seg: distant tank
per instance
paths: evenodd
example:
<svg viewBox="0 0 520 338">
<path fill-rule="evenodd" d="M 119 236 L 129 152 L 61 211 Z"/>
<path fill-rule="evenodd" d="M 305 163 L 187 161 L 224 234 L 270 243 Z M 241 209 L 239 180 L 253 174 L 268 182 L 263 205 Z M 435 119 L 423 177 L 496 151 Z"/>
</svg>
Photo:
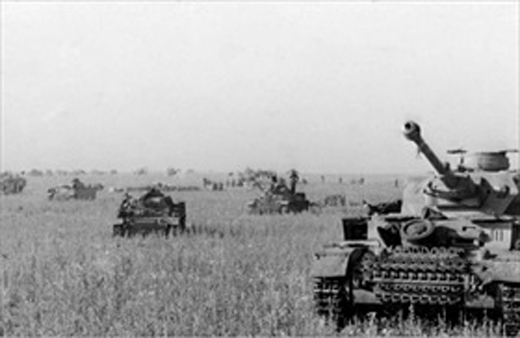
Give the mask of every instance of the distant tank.
<svg viewBox="0 0 520 338">
<path fill-rule="evenodd" d="M 273 176 L 273 180 L 270 188 L 264 191 L 263 195 L 248 203 L 248 213 L 253 214 L 261 215 L 264 214 L 273 214 L 296 213 L 309 210 L 313 204 L 307 199 L 305 194 L 301 192 L 296 192 L 296 186 L 299 179 L 297 172 L 293 170 L 290 174 L 290 187 L 287 187 L 284 180 Z"/>
<path fill-rule="evenodd" d="M 340 326 L 354 315 L 367 311 L 385 312 L 407 311 L 412 305 L 417 313 L 451 313 L 458 318 L 460 314 L 486 315 L 502 323 L 505 334 L 514 336 L 520 329 L 520 172 L 510 171 L 505 152 L 478 154 L 455 170 L 441 162 L 421 137 L 419 125 L 409 121 L 404 127 L 404 136 L 415 143 L 434 168 L 437 174 L 422 181 L 414 182 L 404 190 L 401 211 L 397 213 L 377 214 L 371 217 L 350 217 L 343 220 L 344 241 L 327 245 L 316 254 L 311 273 L 314 279 L 314 297 L 318 313 L 333 319 Z"/>
<path fill-rule="evenodd" d="M 397 213 L 401 211 L 402 205 L 402 199 L 398 199 L 386 202 L 382 202 L 375 204 L 371 204 L 364 200 L 362 202 L 363 205 L 367 210 L 368 217 L 377 214 L 384 214 Z"/>
<path fill-rule="evenodd" d="M 135 198 L 127 193 L 119 208 L 118 217 L 122 222 L 113 226 L 113 236 L 130 236 L 138 234 L 146 235 L 152 233 L 157 233 L 167 235 L 171 233 L 175 234 L 186 230 L 186 207 L 184 202 L 174 203 L 171 197 L 164 194 L 158 188 L 152 188 L 141 197 Z"/>
<path fill-rule="evenodd" d="M 69 200 L 95 200 L 97 195 L 97 191 L 102 189 L 104 187 L 100 184 L 94 185 L 86 185 L 78 179 L 74 178 L 71 185 L 61 185 L 48 189 L 47 194 L 47 198 L 50 200 L 64 201 Z"/>
<path fill-rule="evenodd" d="M 15 175 L 8 174 L 4 175 L 0 178 L 0 190 L 4 195 L 17 194 L 22 192 L 25 187 L 27 183 L 26 179 L 22 177 Z"/>
</svg>

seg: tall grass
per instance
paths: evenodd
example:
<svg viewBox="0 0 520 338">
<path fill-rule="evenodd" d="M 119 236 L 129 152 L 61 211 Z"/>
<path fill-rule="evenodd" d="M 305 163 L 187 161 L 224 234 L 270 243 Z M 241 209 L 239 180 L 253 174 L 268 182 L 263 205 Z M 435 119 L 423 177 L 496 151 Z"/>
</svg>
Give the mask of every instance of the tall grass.
<svg viewBox="0 0 520 338">
<path fill-rule="evenodd" d="M 153 335 L 198 336 L 216 335 L 307 336 L 337 335 L 334 328 L 315 316 L 312 307 L 312 285 L 309 272 L 314 252 L 323 244 L 341 238 L 340 218 L 343 214 L 360 212 L 350 208 L 329 210 L 319 215 L 307 214 L 288 216 L 246 216 L 244 205 L 257 193 L 238 190 L 219 192 L 188 192 L 174 194 L 174 199 L 187 201 L 189 217 L 188 222 L 196 227 L 215 230 L 167 238 L 156 236 L 125 238 L 111 238 L 111 229 L 121 196 L 103 193 L 93 202 L 47 202 L 41 192 L 49 182 L 42 178 L 33 180 L 33 189 L 19 195 L 2 198 L 1 221 L 0 276 L 1 280 L 0 335 L 72 335 L 76 336 Z M 340 334 L 371 336 L 446 334 L 447 326 L 428 326 L 408 318 L 410 322 L 366 320 L 347 327 Z M 349 190 L 349 185 L 312 185 L 306 187 L 310 199 L 317 199 L 321 194 L 343 192 L 352 200 L 369 197 L 382 200 L 396 196 L 398 192 L 391 184 L 379 183 L 372 186 L 368 182 L 366 190 Z M 492 327 L 468 327 L 450 332 L 459 335 L 489 335 L 495 332 Z"/>
</svg>

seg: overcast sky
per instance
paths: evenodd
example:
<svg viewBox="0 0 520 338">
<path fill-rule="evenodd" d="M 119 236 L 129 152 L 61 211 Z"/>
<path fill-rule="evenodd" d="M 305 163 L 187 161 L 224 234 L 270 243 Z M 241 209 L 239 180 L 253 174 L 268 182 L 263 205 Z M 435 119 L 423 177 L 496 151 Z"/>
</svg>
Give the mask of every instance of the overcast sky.
<svg viewBox="0 0 520 338">
<path fill-rule="evenodd" d="M 415 156 L 415 147 L 403 139 L 400 128 L 407 119 L 414 119 L 422 125 L 425 138 L 444 159 L 446 149 L 463 147 L 469 150 L 519 148 L 519 3 L 419 4 L 375 3 L 92 3 L 2 3 L 2 169 L 59 168 L 110 169 L 131 170 L 142 166 L 162 170 L 168 166 L 205 170 L 228 171 L 250 167 L 283 170 L 294 168 L 307 172 L 367 173 L 428 171 L 425 161 Z"/>
</svg>

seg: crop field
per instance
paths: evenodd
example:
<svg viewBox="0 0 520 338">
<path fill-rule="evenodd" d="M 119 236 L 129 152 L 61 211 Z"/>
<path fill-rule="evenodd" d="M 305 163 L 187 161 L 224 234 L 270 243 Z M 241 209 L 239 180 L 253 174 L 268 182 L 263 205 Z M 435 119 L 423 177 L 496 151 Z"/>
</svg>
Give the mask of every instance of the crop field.
<svg viewBox="0 0 520 338">
<path fill-rule="evenodd" d="M 188 216 L 187 223 L 205 231 L 166 238 L 157 236 L 122 238 L 112 238 L 112 224 L 117 223 L 116 214 L 123 195 L 102 190 L 95 201 L 47 201 L 46 190 L 60 183 L 70 183 L 71 176 L 61 177 L 29 177 L 26 189 L 19 195 L 3 196 L 1 200 L 0 246 L 0 335 L 89 336 L 167 335 L 172 336 L 305 336 L 350 335 L 364 336 L 429 335 L 488 336 L 496 332 L 492 326 L 467 324 L 463 327 L 451 328 L 441 321 L 434 325 L 422 323 L 419 319 L 388 319 L 380 322 L 371 317 L 348 326 L 340 333 L 313 313 L 312 280 L 309 273 L 313 255 L 322 245 L 342 238 L 341 216 L 363 213 L 360 200 L 379 202 L 399 197 L 401 187 L 395 187 L 395 177 L 368 176 L 363 184 L 338 183 L 336 178 L 323 183 L 317 179 L 310 179 L 308 184 L 297 187 L 313 202 L 331 194 L 345 194 L 348 198 L 346 207 L 324 208 L 321 213 L 305 213 L 297 215 L 251 216 L 246 214 L 246 202 L 259 195 L 259 190 L 231 189 L 220 191 L 182 191 L 170 193 L 175 201 L 186 201 Z M 147 175 L 139 176 L 119 174 L 103 176 L 81 176 L 84 183 L 101 183 L 107 186 L 139 186 L 158 181 L 179 185 L 200 184 L 201 177 L 167 177 L 163 175 Z"/>
</svg>

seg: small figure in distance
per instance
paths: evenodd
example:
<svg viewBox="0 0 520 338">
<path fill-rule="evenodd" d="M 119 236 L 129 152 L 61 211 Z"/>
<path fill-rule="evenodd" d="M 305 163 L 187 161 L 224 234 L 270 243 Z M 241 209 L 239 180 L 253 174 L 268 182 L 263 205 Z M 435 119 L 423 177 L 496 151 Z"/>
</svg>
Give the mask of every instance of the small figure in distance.
<svg viewBox="0 0 520 338">
<path fill-rule="evenodd" d="M 135 211 L 136 202 L 132 195 L 131 195 L 127 192 L 125 192 L 123 200 L 120 206 L 119 212 L 119 216 L 117 217 L 126 217 L 133 216 Z"/>
<path fill-rule="evenodd" d="M 276 175 L 272 175 L 274 176 L 271 176 L 271 183 L 268 192 L 273 193 L 275 193 L 277 185 L 278 185 L 278 179 Z"/>
<path fill-rule="evenodd" d="M 298 172 L 294 169 L 293 168 L 290 172 L 289 179 L 290 177 L 290 191 L 293 196 L 296 192 L 296 186 L 299 180 L 299 176 Z"/>
</svg>

